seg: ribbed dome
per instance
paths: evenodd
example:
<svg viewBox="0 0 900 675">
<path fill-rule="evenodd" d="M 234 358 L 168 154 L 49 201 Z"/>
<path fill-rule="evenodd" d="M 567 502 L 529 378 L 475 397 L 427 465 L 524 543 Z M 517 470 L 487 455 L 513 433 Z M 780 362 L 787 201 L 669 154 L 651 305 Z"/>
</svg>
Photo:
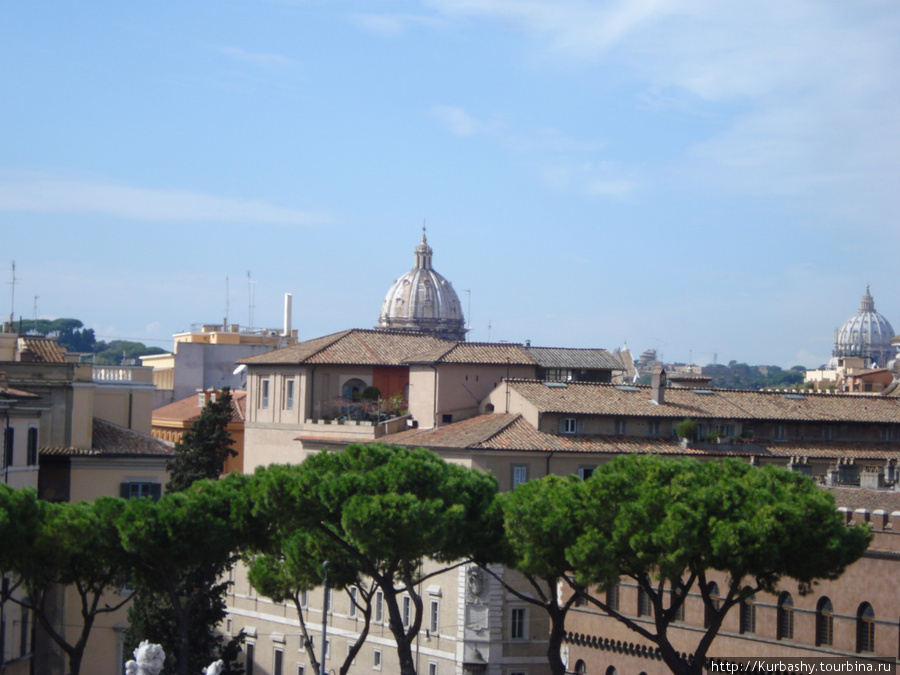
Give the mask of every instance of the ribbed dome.
<svg viewBox="0 0 900 675">
<path fill-rule="evenodd" d="M 874 301 L 867 287 L 858 312 L 845 321 L 841 328 L 835 331 L 835 345 L 832 362 L 839 357 L 865 357 L 871 360 L 873 366 L 884 367 L 893 358 L 895 350 L 890 343 L 895 334 L 893 329 L 887 319 L 875 310 Z"/>
<path fill-rule="evenodd" d="M 423 231 L 422 242 L 415 248 L 415 267 L 394 282 L 385 297 L 379 319 L 379 326 L 385 328 L 427 332 L 442 338 L 461 341 L 465 339 L 465 326 L 460 301 L 450 282 L 432 268 L 432 250 Z"/>
</svg>

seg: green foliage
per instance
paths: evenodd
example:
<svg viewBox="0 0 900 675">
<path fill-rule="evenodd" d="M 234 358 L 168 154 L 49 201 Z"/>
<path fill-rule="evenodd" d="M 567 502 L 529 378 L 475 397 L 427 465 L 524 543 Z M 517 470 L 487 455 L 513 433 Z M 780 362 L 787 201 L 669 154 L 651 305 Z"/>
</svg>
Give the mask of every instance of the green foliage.
<svg viewBox="0 0 900 675">
<path fill-rule="evenodd" d="M 223 472 L 226 459 L 237 455 L 231 448 L 234 442 L 226 428 L 230 420 L 232 404 L 232 398 L 229 388 L 225 386 L 214 399 L 210 400 L 204 407 L 199 418 L 186 430 L 174 449 L 175 457 L 166 464 L 171 477 L 165 489 L 170 492 L 185 490 L 197 480 L 210 479 L 217 479 Z"/>
<path fill-rule="evenodd" d="M 219 581 L 235 560 L 234 552 L 253 537 L 250 520 L 235 515 L 247 477 L 236 475 L 225 480 L 197 482 L 187 491 L 164 494 L 157 503 L 148 499 L 130 500 L 119 522 L 123 545 L 138 561 L 134 569 L 132 581 L 140 590 L 141 601 L 134 604 L 128 618 L 134 622 L 126 638 L 126 650 L 143 639 L 158 639 L 167 653 L 165 673 L 187 674 L 197 672 L 217 658 L 228 659 L 225 673 L 242 673 L 241 667 L 233 662 L 238 650 L 238 643 L 234 641 L 224 644 L 224 638 L 214 631 L 225 615 L 225 594 L 229 583 Z"/>
<path fill-rule="evenodd" d="M 4 544 L 0 553 L 0 568 L 13 579 L 12 588 L 20 588 L 24 593 L 8 598 L 32 611 L 46 633 L 66 654 L 71 675 L 78 675 L 86 644 L 98 615 L 114 611 L 129 600 L 127 595 L 110 604 L 109 593 L 117 592 L 131 560 L 121 545 L 116 522 L 124 507 L 124 501 L 114 498 L 102 498 L 92 503 L 51 503 L 38 500 L 33 490 L 15 491 L 3 484 L 0 488 L 0 535 Z M 54 603 L 45 603 L 45 598 L 58 585 L 69 585 L 78 595 L 81 618 L 81 630 L 60 631 Z"/>
<path fill-rule="evenodd" d="M 364 400 L 377 401 L 381 396 L 381 392 L 377 387 L 373 386 L 369 386 L 362 390 L 360 397 Z"/>
<path fill-rule="evenodd" d="M 157 347 L 147 347 L 143 343 L 130 341 L 118 340 L 114 340 L 108 343 L 102 341 L 95 344 L 95 350 L 94 362 L 103 365 L 118 365 L 122 363 L 123 359 L 137 359 L 142 356 L 166 353 L 165 350 Z"/>
<path fill-rule="evenodd" d="M 760 590 L 775 592 L 782 578 L 789 577 L 808 588 L 816 579 L 834 579 L 864 553 L 870 538 L 868 527 L 845 528 L 831 497 L 804 476 L 771 466 L 759 468 L 736 460 L 702 463 L 691 460 L 669 460 L 655 456 L 623 456 L 599 468 L 584 484 L 581 532 L 566 552 L 578 586 L 606 588 L 618 582 L 620 575 L 632 577 L 650 597 L 656 616 L 656 633 L 594 600 L 603 609 L 658 646 L 665 662 L 676 673 L 698 672 L 726 612 L 749 592 Z M 696 585 L 709 610 L 713 607 L 706 576 L 708 570 L 723 572 L 729 584 L 708 628 L 693 651 L 696 661 L 691 665 L 669 642 L 665 628 L 674 620 L 682 597 Z"/>
<path fill-rule="evenodd" d="M 299 529 L 317 530 L 343 548 L 355 565 L 381 588 L 398 652 L 402 674 L 416 673 L 411 646 L 422 622 L 422 602 L 416 588 L 426 578 L 421 571 L 424 558 L 450 563 L 480 554 L 496 545 L 496 536 L 485 523 L 498 487 L 495 477 L 446 462 L 423 448 L 413 450 L 376 444 L 349 446 L 340 453 L 321 452 L 296 467 L 275 467 L 257 472 L 255 478 L 260 481 L 255 510 L 257 515 L 287 513 Z M 413 616 L 408 626 L 404 626 L 399 603 L 400 594 L 407 593 L 412 600 Z"/>
<path fill-rule="evenodd" d="M 795 366 L 786 372 L 778 366 L 768 366 L 762 365 L 752 366 L 734 361 L 730 361 L 727 366 L 720 364 L 709 364 L 703 368 L 703 374 L 711 376 L 710 386 L 719 388 L 738 389 L 788 388 L 797 386 L 804 381 L 805 369 L 800 366 Z"/>
<path fill-rule="evenodd" d="M 675 431 L 679 438 L 684 438 L 690 440 L 696 439 L 698 425 L 697 422 L 689 417 L 688 417 L 675 426 Z"/>
</svg>

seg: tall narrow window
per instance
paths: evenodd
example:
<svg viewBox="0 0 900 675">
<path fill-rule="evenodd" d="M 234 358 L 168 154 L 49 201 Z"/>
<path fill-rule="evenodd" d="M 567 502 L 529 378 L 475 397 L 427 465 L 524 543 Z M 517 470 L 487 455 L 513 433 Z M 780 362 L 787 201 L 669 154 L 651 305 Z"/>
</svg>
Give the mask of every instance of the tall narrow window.
<svg viewBox="0 0 900 675">
<path fill-rule="evenodd" d="M 295 381 L 292 379 L 285 380 L 284 408 L 287 410 L 294 410 L 294 393 Z"/>
<path fill-rule="evenodd" d="M 381 670 L 382 662 L 382 651 L 376 648 L 373 652 L 373 670 Z"/>
<path fill-rule="evenodd" d="M 514 640 L 524 640 L 526 636 L 526 608 L 512 608 L 510 615 L 511 622 L 510 627 L 510 638 Z"/>
<path fill-rule="evenodd" d="M 817 605 L 816 616 L 816 644 L 819 646 L 829 646 L 833 645 L 833 607 L 829 598 L 824 597 L 819 600 Z"/>
<path fill-rule="evenodd" d="M 740 633 L 755 633 L 756 629 L 756 618 L 755 597 L 752 593 L 740 602 L 740 610 L 739 614 L 740 624 Z"/>
<path fill-rule="evenodd" d="M 875 617 L 873 608 L 869 603 L 865 602 L 860 605 L 858 612 L 857 625 L 857 652 L 862 653 L 875 652 Z"/>
<path fill-rule="evenodd" d="M 403 615 L 402 619 L 404 627 L 409 627 L 411 623 L 412 602 L 410 596 L 403 596 Z"/>
<path fill-rule="evenodd" d="M 375 593 L 374 604 L 374 621 L 377 623 L 382 623 L 383 619 L 383 592 L 379 590 Z"/>
<path fill-rule="evenodd" d="M 439 633 L 439 601 L 432 599 L 430 603 L 429 629 L 431 634 L 435 635 Z"/>
<path fill-rule="evenodd" d="M 254 665 L 255 645 L 252 643 L 248 643 L 244 645 L 245 657 L 245 675 L 254 675 Z"/>
<path fill-rule="evenodd" d="M 650 597 L 643 587 L 638 586 L 638 609 L 637 613 L 639 617 L 652 616 L 653 611 Z"/>
<path fill-rule="evenodd" d="M 283 651 L 277 648 L 274 653 L 273 675 L 283 675 Z"/>
<path fill-rule="evenodd" d="M 791 594 L 787 592 L 783 592 L 779 598 L 778 604 L 777 621 L 777 638 L 780 640 L 792 640 L 794 636 L 794 606 Z"/>
<path fill-rule="evenodd" d="M 709 595 L 710 604 L 704 606 L 704 627 L 709 628 L 713 621 L 714 613 L 719 610 L 721 605 L 720 592 L 716 582 L 709 583 L 708 597 Z"/>
<path fill-rule="evenodd" d="M 259 407 L 262 409 L 269 409 L 269 395 L 270 379 L 261 379 L 260 382 L 260 390 Z"/>
<path fill-rule="evenodd" d="M 674 585 L 670 593 L 670 601 L 671 605 L 674 605 L 680 601 L 674 615 L 673 620 L 675 622 L 684 622 L 685 616 L 685 600 L 680 598 L 684 594 L 684 589 L 680 581 Z"/>
<path fill-rule="evenodd" d="M 614 611 L 619 611 L 620 595 L 620 586 L 617 584 L 608 588 L 606 592 L 606 603 L 609 608 Z"/>
<path fill-rule="evenodd" d="M 38 464 L 38 429 L 34 427 L 30 427 L 28 430 L 27 443 L 27 462 L 29 466 L 34 466 Z"/>
<path fill-rule="evenodd" d="M 560 426 L 560 432 L 564 434 L 578 434 L 578 422 L 576 418 L 562 418 Z"/>
<path fill-rule="evenodd" d="M 512 487 L 514 488 L 528 480 L 528 469 L 527 465 L 514 465 L 512 468 Z"/>
<path fill-rule="evenodd" d="M 358 588 L 352 586 L 349 590 L 349 599 L 348 616 L 351 618 L 355 618 L 357 615 L 358 592 Z"/>
<path fill-rule="evenodd" d="M 14 462 L 14 428 L 6 426 L 4 436 L 4 464 L 7 468 L 13 466 Z"/>
<path fill-rule="evenodd" d="M 627 420 L 624 418 L 616 418 L 614 421 L 614 433 L 617 435 L 625 435 L 627 432 Z"/>
</svg>

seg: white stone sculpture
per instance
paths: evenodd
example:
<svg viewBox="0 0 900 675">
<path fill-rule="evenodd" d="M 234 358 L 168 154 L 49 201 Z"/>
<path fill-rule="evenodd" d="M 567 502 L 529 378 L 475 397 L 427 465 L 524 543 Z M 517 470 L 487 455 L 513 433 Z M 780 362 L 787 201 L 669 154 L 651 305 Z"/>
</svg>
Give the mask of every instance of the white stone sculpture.
<svg viewBox="0 0 900 675">
<path fill-rule="evenodd" d="M 145 640 L 140 643 L 138 647 L 133 653 L 135 659 L 127 662 L 125 666 L 125 675 L 159 675 L 163 669 L 165 660 L 165 654 L 161 646 L 157 644 L 152 644 Z"/>
<path fill-rule="evenodd" d="M 224 670 L 224 660 L 218 660 L 207 667 L 203 669 L 203 675 L 220 675 Z"/>
</svg>

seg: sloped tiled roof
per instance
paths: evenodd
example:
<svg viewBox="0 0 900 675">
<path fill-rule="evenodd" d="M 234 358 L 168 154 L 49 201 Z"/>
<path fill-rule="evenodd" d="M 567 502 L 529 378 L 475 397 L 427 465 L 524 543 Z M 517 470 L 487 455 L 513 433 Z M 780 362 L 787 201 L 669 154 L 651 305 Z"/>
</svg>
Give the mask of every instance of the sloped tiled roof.
<svg viewBox="0 0 900 675">
<path fill-rule="evenodd" d="M 353 329 L 303 342 L 274 351 L 243 359 L 239 362 L 252 365 L 261 364 L 298 364 L 403 365 L 406 359 L 419 354 L 446 347 L 452 347 L 455 343 L 421 333 L 371 329 Z"/>
<path fill-rule="evenodd" d="M 34 361 L 38 362 L 53 363 L 64 363 L 66 360 L 65 356 L 66 352 L 65 348 L 59 346 L 56 340 L 42 337 L 31 336 L 20 338 L 20 350 L 28 349 L 34 354 Z"/>
<path fill-rule="evenodd" d="M 379 442 L 401 446 L 453 449 L 472 449 L 617 455 L 622 454 L 659 454 L 677 456 L 712 457 L 747 457 L 788 459 L 798 457 L 825 459 L 854 458 L 860 461 L 867 460 L 900 459 L 900 452 L 896 444 L 821 442 L 771 442 L 729 445 L 708 444 L 684 446 L 672 439 L 653 437 L 589 435 L 584 434 L 560 435 L 544 433 L 534 428 L 518 414 L 485 414 L 434 429 L 414 429 L 380 437 Z"/>
<path fill-rule="evenodd" d="M 659 406 L 651 401 L 651 386 L 638 386 L 625 391 L 615 385 L 590 383 L 568 383 L 564 386 L 549 387 L 537 380 L 511 380 L 508 385 L 543 412 L 578 414 L 676 418 L 754 420 L 900 423 L 900 400 L 894 397 L 757 391 L 718 389 L 705 389 L 700 393 L 693 389 L 670 387 L 665 390 L 665 403 Z"/>
<path fill-rule="evenodd" d="M 9 387 L 5 384 L 0 384 L 0 399 L 30 400 L 39 399 L 39 395 L 22 390 Z"/>
<path fill-rule="evenodd" d="M 54 447 L 45 447 L 40 449 L 40 455 L 45 456 L 105 456 L 112 457 L 135 456 L 167 456 L 173 454 L 173 444 L 133 430 L 94 417 L 92 427 L 92 444 L 90 449 L 80 448 Z"/>
<path fill-rule="evenodd" d="M 198 405 L 198 395 L 193 395 L 154 410 L 152 414 L 153 420 L 191 422 L 199 418 L 203 408 Z M 232 398 L 231 412 L 229 422 L 234 423 L 244 423 L 246 414 L 246 391 L 236 390 L 231 392 Z"/>
<path fill-rule="evenodd" d="M 620 370 L 624 369 L 623 364 L 606 350 L 600 349 L 555 348 L 537 347 L 527 347 L 527 351 L 533 356 L 542 367 L 550 368 Z"/>
<path fill-rule="evenodd" d="M 522 345 L 515 343 L 491 343 L 457 342 L 444 345 L 428 352 L 421 353 L 404 360 L 408 363 L 447 363 L 470 364 L 486 364 L 537 365 L 537 362 Z"/>
<path fill-rule="evenodd" d="M 885 490 L 874 490 L 859 488 L 822 487 L 833 496 L 838 507 L 846 507 L 853 510 L 860 509 L 866 509 L 871 512 L 879 509 L 883 509 L 889 512 L 900 511 L 900 492 Z"/>
</svg>

